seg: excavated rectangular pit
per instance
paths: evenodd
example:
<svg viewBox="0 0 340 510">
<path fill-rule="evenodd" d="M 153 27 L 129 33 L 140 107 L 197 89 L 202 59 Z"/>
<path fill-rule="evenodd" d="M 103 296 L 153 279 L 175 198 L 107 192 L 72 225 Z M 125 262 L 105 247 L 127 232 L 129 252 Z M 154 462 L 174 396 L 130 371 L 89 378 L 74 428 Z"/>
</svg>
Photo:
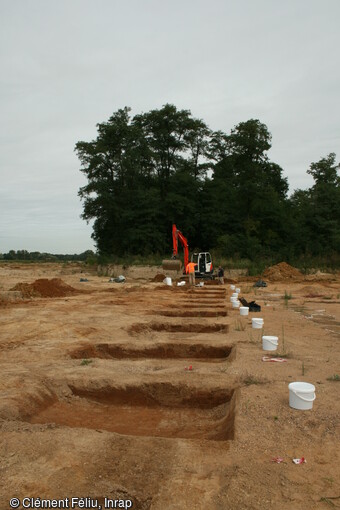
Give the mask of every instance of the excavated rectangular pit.
<svg viewBox="0 0 340 510">
<path fill-rule="evenodd" d="M 219 388 L 207 390 L 192 388 L 185 386 L 175 386 L 169 383 L 155 383 L 140 386 L 85 388 L 70 386 L 73 395 L 67 400 L 57 400 L 42 407 L 33 415 L 25 419 L 31 423 L 53 423 L 74 428 L 99 429 L 126 435 L 195 439 L 222 441 L 233 439 L 234 432 L 235 397 L 233 389 L 223 389 Z"/>
<path fill-rule="evenodd" d="M 183 323 L 183 324 L 164 322 L 152 322 L 148 323 L 139 323 L 131 325 L 128 330 L 131 335 L 144 333 L 150 331 L 156 331 L 160 332 L 162 331 L 174 333 L 217 333 L 228 332 L 229 328 L 229 324 L 219 323 L 212 324 L 198 323 Z"/>
<path fill-rule="evenodd" d="M 196 299 L 196 297 L 215 298 L 225 298 L 226 296 L 226 292 L 212 291 L 193 290 L 188 292 L 188 296 L 193 297 L 194 295 Z"/>
<path fill-rule="evenodd" d="M 215 310 L 226 310 L 226 306 L 222 304 L 217 304 L 211 303 L 209 300 L 207 303 L 203 303 L 200 301 L 198 305 L 196 302 L 190 303 L 189 304 L 186 300 L 185 302 L 179 306 L 173 306 L 172 309 L 174 310 L 179 309 L 177 310 L 186 309 L 194 310 L 199 309 L 210 310 L 208 309 Z"/>
<path fill-rule="evenodd" d="M 97 344 L 81 346 L 71 352 L 71 358 L 78 359 L 98 358 L 105 359 L 128 359 L 132 360 L 145 359 L 186 359 L 212 362 L 220 361 L 224 361 L 231 355 L 233 346 L 216 346 L 200 344 L 176 343 L 162 343 L 145 347 L 125 347 L 127 345 L 102 343 Z"/>
<path fill-rule="evenodd" d="M 202 302 L 202 300 L 208 301 L 212 303 L 222 302 L 226 300 L 225 296 L 221 295 L 220 296 L 216 295 L 208 296 L 210 295 L 200 295 L 188 294 L 185 300 L 183 295 L 182 299 L 177 301 L 187 302 L 191 301 L 192 302 L 198 302 L 198 303 Z"/>
<path fill-rule="evenodd" d="M 226 291 L 220 291 L 216 289 L 207 289 L 199 288 L 195 287 L 197 288 L 188 288 L 187 290 L 187 294 L 189 295 L 202 296 L 202 295 L 209 296 L 213 296 L 217 295 L 220 296 L 224 296 L 226 295 Z"/>
<path fill-rule="evenodd" d="M 151 312 L 154 314 L 157 314 L 161 316 L 174 317 L 210 317 L 227 316 L 227 310 L 188 310 L 190 311 L 182 310 L 173 310 L 169 311 L 166 310 L 162 311 Z"/>
<path fill-rule="evenodd" d="M 225 306 L 222 299 L 210 299 L 202 298 L 204 299 L 193 300 L 185 299 L 187 300 L 177 301 L 176 304 L 181 304 L 182 306 L 182 302 L 186 307 L 191 307 L 193 308 L 198 306 L 199 307 L 202 305 L 209 305 L 210 307 L 214 307 L 219 308 L 217 307 Z"/>
</svg>

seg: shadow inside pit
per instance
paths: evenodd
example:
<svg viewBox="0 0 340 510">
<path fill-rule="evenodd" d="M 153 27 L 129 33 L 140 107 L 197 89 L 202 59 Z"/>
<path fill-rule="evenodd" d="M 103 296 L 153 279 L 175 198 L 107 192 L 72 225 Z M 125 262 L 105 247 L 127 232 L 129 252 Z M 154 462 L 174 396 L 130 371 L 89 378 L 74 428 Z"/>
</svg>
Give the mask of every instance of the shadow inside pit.
<svg viewBox="0 0 340 510">
<path fill-rule="evenodd" d="M 152 312 L 153 315 L 157 315 L 171 317 L 210 317 L 227 316 L 227 310 L 192 310 L 188 311 L 182 310 L 173 310 L 169 311 L 165 310 L 163 311 L 158 311 Z"/>
<path fill-rule="evenodd" d="M 145 359 L 185 359 L 205 361 L 225 361 L 232 353 L 233 347 L 229 345 L 225 346 L 217 346 L 202 344 L 174 343 L 162 343 L 145 347 L 127 347 L 124 345 L 119 344 L 97 343 L 99 344 L 84 345 L 72 351 L 70 355 L 72 359 L 86 359 L 90 358 L 113 359 L 128 359 L 132 360 Z"/>
<path fill-rule="evenodd" d="M 144 333 L 148 331 L 163 331 L 177 333 L 187 333 L 185 332 L 194 333 L 203 333 L 224 332 L 228 332 L 229 328 L 229 324 L 209 324 L 185 323 L 181 324 L 175 323 L 149 322 L 151 323 L 139 323 L 131 325 L 128 329 L 129 334 L 133 335 L 136 334 Z"/>
</svg>

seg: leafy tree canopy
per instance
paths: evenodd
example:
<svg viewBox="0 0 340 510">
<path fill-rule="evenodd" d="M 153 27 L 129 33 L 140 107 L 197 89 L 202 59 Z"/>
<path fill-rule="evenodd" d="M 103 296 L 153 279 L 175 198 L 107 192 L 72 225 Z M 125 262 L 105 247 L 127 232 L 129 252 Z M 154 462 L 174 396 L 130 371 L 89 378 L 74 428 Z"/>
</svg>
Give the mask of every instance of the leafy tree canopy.
<svg viewBox="0 0 340 510">
<path fill-rule="evenodd" d="M 331 154 L 310 166 L 307 172 L 313 176 L 314 184 L 308 191 L 297 190 L 288 199 L 288 182 L 278 164 L 269 160 L 267 153 L 271 146 L 271 135 L 266 125 L 255 119 L 250 119 L 235 126 L 230 133 L 211 131 L 203 120 L 193 117 L 189 110 L 180 110 L 171 104 L 132 117 L 130 108 L 126 107 L 115 112 L 108 121 L 97 125 L 98 134 L 96 139 L 89 142 L 79 141 L 75 148 L 88 183 L 78 191 L 83 203 L 83 218 L 88 221 L 94 219 L 93 236 L 100 253 L 111 255 L 171 253 L 171 224 L 175 222 L 189 240 L 191 249 L 217 249 L 222 255 L 254 258 L 263 256 L 287 258 L 304 254 L 334 253 L 340 250 L 340 187 L 335 154 Z"/>
</svg>

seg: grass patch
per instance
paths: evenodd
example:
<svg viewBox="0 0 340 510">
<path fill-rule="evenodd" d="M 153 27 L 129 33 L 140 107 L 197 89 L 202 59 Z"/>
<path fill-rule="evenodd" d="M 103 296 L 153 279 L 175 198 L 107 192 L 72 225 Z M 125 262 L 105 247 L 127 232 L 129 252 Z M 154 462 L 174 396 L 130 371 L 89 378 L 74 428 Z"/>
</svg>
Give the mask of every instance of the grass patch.
<svg viewBox="0 0 340 510">
<path fill-rule="evenodd" d="M 80 364 L 82 366 L 86 366 L 92 363 L 93 360 L 87 359 L 83 359 Z"/>
<path fill-rule="evenodd" d="M 292 355 L 289 353 L 280 353 L 274 352 L 269 355 L 273 358 L 283 358 L 287 359 L 292 358 Z"/>
<path fill-rule="evenodd" d="M 340 382 L 340 376 L 339 374 L 335 374 L 332 376 L 327 378 L 328 381 L 336 382 Z"/>
<path fill-rule="evenodd" d="M 334 481 L 335 480 L 331 477 L 324 477 L 321 479 L 329 483 L 330 484 L 332 484 Z"/>
<path fill-rule="evenodd" d="M 237 320 L 235 323 L 234 330 L 237 331 L 244 331 L 246 328 L 246 323 L 242 322 L 241 320 Z"/>
<path fill-rule="evenodd" d="M 266 380 L 261 378 L 258 378 L 249 374 L 245 374 L 240 380 L 241 383 L 246 386 L 254 385 L 258 385 L 265 384 Z"/>
<path fill-rule="evenodd" d="M 248 339 L 249 343 L 254 344 L 258 344 L 262 335 L 262 330 L 259 330 L 259 334 L 257 335 L 255 335 L 255 333 L 253 337 L 253 330 L 251 328 L 250 332 L 247 332 Z"/>
<path fill-rule="evenodd" d="M 292 294 L 287 292 L 285 289 L 284 300 L 287 301 L 292 299 Z"/>
<path fill-rule="evenodd" d="M 254 408 L 254 402 L 249 399 L 247 401 L 243 402 L 241 406 L 245 414 L 246 414 Z"/>
<path fill-rule="evenodd" d="M 284 354 L 286 353 L 285 338 L 285 334 L 284 325 L 282 325 L 282 353 Z"/>
</svg>

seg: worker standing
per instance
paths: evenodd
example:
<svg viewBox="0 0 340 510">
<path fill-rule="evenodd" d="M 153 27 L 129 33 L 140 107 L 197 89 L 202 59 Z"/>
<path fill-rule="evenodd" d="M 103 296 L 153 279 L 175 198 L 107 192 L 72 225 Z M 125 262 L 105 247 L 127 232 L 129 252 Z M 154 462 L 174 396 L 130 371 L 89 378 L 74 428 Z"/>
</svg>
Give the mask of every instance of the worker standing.
<svg viewBox="0 0 340 510">
<path fill-rule="evenodd" d="M 195 285 L 195 270 L 196 264 L 192 262 L 189 262 L 186 267 L 186 273 L 189 274 L 189 284 L 193 286 Z"/>
<path fill-rule="evenodd" d="M 224 271 L 222 267 L 220 266 L 219 265 L 218 272 L 219 284 L 224 284 Z"/>
</svg>

